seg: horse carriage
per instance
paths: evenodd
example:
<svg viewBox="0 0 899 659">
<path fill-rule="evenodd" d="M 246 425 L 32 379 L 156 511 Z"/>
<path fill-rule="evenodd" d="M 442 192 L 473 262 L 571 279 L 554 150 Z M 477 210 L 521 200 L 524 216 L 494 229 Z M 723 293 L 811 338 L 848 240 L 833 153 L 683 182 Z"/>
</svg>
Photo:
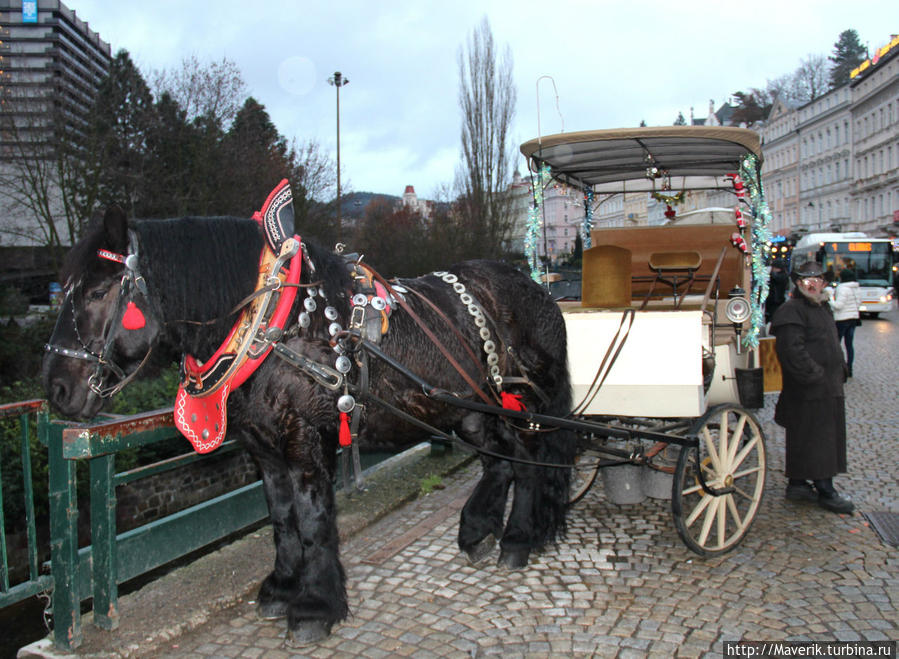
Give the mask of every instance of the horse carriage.
<svg viewBox="0 0 899 659">
<path fill-rule="evenodd" d="M 339 558 L 334 486 L 339 448 L 348 457 L 364 442 L 401 445 L 419 440 L 422 431 L 464 442 L 478 451 L 483 473 L 461 512 L 457 544 L 475 565 L 487 560 L 499 544 L 498 566 L 515 570 L 564 533 L 566 510 L 601 466 L 626 462 L 671 470 L 675 524 L 688 547 L 702 554 L 728 551 L 744 537 L 758 508 L 765 477 L 764 437 L 754 417 L 734 401 L 734 373 L 744 366 L 759 327 L 757 307 L 768 281 L 757 272 L 750 283 L 741 251 L 732 273 L 752 296 L 719 301 L 736 247 L 727 244 L 711 266 L 697 245 L 654 251 L 645 265 L 652 277 L 614 270 L 607 282 L 622 281 L 631 294 L 648 285 L 643 302 L 624 304 L 621 291 L 591 288 L 591 277 L 602 283 L 608 257 L 636 268 L 641 240 L 630 246 L 602 244 L 602 231 L 591 232 L 599 244 L 586 251 L 584 302 L 557 302 L 535 279 L 503 263 L 473 260 L 415 279 L 386 279 L 356 256 L 327 251 L 295 231 L 290 186 L 283 180 L 253 218 L 189 218 L 129 221 L 114 208 L 72 248 L 61 274 L 66 292 L 41 372 L 50 402 L 65 415 L 89 419 L 140 371 L 159 344 L 182 353 L 182 380 L 175 403 L 174 422 L 198 452 L 213 451 L 228 436 L 242 440 L 259 465 L 274 531 L 275 568 L 262 583 L 256 603 L 260 617 L 287 619 L 288 643 L 299 646 L 323 639 L 348 613 L 344 571 Z M 684 188 L 693 175 L 748 188 L 752 205 L 757 201 L 758 147 L 747 132 L 664 137 L 665 130 L 641 129 L 636 137 L 573 134 L 542 139 L 521 147 L 540 175 L 583 186 L 588 202 L 603 192 L 606 171 L 620 176 L 633 191 L 643 179 Z M 661 465 L 668 445 L 678 449 L 672 466 Z M 746 225 L 741 233 L 754 247 L 760 237 Z M 707 227 L 697 225 L 695 241 L 707 241 Z M 705 293 L 697 303 L 691 287 L 705 283 Z M 731 314 L 731 324 L 719 322 L 722 313 Z"/>
<path fill-rule="evenodd" d="M 760 186 L 760 147 L 757 133 L 739 128 L 661 127 L 567 133 L 533 139 L 520 147 L 531 168 L 534 186 L 563 185 L 584 199 L 585 215 L 581 300 L 559 299 L 566 325 L 576 416 L 621 431 L 616 435 L 581 431 L 577 473 L 572 482 L 572 503 L 584 496 L 603 467 L 640 466 L 644 470 L 624 469 L 628 479 L 642 478 L 649 488 L 670 487 L 671 508 L 678 533 L 687 547 L 703 556 L 731 551 L 745 536 L 757 512 L 764 488 L 766 469 L 765 439 L 762 428 L 749 410 L 763 405 L 763 372 L 758 348 L 767 284 L 765 253 L 768 213 Z M 630 482 L 609 472 L 611 499 L 630 504 L 639 499 L 640 481 Z M 620 213 L 605 213 L 614 226 L 592 227 L 595 208 L 617 203 Z M 654 223 L 634 224 L 628 200 L 637 200 L 644 218 L 653 213 L 646 203 L 656 201 Z M 534 276 L 543 280 L 536 257 L 531 260 Z"/>
</svg>

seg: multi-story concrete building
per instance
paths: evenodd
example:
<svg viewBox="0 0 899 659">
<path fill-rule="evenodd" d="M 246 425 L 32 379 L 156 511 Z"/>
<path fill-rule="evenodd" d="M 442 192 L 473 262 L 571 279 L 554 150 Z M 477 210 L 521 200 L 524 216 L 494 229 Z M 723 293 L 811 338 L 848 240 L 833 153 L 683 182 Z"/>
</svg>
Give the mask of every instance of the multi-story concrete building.
<svg viewBox="0 0 899 659">
<path fill-rule="evenodd" d="M 0 175 L 7 190 L 0 191 L 0 244 L 41 244 L 40 227 L 34 213 L 8 188 L 23 180 L 24 168 L 34 168 L 35 159 L 50 158 L 61 133 L 75 134 L 85 125 L 96 90 L 108 71 L 111 59 L 110 48 L 88 24 L 58 0 L 0 0 L 0 96 L 3 100 L 0 115 Z M 59 188 L 50 184 L 47 189 L 51 207 L 58 202 Z M 63 236 L 64 244 L 71 237 Z"/>
<path fill-rule="evenodd" d="M 817 231 L 863 231 L 873 236 L 896 235 L 899 231 L 899 37 L 895 36 L 853 72 L 849 83 L 797 108 L 776 101 L 761 134 L 764 154 L 763 179 L 773 218 L 772 231 L 784 235 Z"/>
<path fill-rule="evenodd" d="M 889 42 L 876 50 L 874 56 L 854 71 L 849 86 L 853 92 L 850 119 L 853 135 L 853 157 L 855 170 L 851 185 L 851 197 L 853 208 L 853 228 L 875 235 L 897 235 L 899 231 L 899 35 L 893 35 Z"/>
<path fill-rule="evenodd" d="M 797 168 L 799 173 L 798 224 L 793 227 L 812 231 L 837 231 L 850 230 L 852 215 L 850 209 L 851 159 L 852 139 L 850 125 L 851 91 L 848 85 L 843 85 L 796 109 L 798 117 L 796 127 L 799 150 Z M 766 149 L 765 160 L 769 156 Z"/>
<path fill-rule="evenodd" d="M 766 124 L 760 131 L 764 146 L 763 178 L 768 202 L 772 217 L 770 229 L 773 234 L 785 235 L 791 233 L 791 228 L 799 224 L 800 193 L 799 178 L 799 141 L 797 129 L 798 115 L 795 111 L 796 106 L 787 103 L 782 99 L 777 99 L 773 105 Z"/>
</svg>

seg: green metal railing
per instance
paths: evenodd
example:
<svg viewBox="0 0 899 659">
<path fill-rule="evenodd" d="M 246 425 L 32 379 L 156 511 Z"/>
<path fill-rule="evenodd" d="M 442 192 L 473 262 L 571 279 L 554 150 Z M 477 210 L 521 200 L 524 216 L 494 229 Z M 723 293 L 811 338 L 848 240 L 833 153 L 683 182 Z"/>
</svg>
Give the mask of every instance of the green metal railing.
<svg viewBox="0 0 899 659">
<path fill-rule="evenodd" d="M 266 518 L 268 513 L 260 481 L 248 485 L 121 534 L 116 529 L 116 486 L 184 466 L 206 457 L 192 453 L 117 474 L 115 470 L 115 453 L 180 436 L 174 426 L 172 410 L 168 409 L 97 424 L 77 425 L 50 422 L 49 430 L 51 497 L 55 497 L 56 505 L 51 501 L 51 568 L 56 584 L 53 601 L 54 644 L 65 649 L 79 646 L 81 639 L 80 601 L 93 597 L 93 622 L 102 629 L 113 630 L 118 626 L 118 584 L 136 577 Z M 88 460 L 90 484 L 91 545 L 77 550 L 77 501 L 75 497 L 75 462 Z M 237 450 L 234 441 L 224 443 L 217 453 Z"/>
<path fill-rule="evenodd" d="M 76 649 L 82 642 L 81 601 L 93 598 L 93 624 L 111 631 L 119 626 L 118 585 L 269 517 L 261 480 L 120 534 L 116 525 L 116 487 L 212 457 L 190 453 L 116 474 L 116 453 L 181 436 L 174 426 L 172 409 L 145 413 L 100 423 L 82 424 L 50 420 L 46 400 L 36 400 L 0 406 L 0 419 L 19 417 L 22 447 L 22 464 L 28 544 L 29 580 L 10 588 L 5 533 L 0 534 L 0 568 L 0 608 L 40 593 L 52 591 L 53 643 L 60 650 Z M 37 421 L 35 431 L 40 442 L 47 450 L 50 539 L 50 574 L 42 574 L 37 542 L 29 440 L 32 415 Z M 79 461 L 86 461 L 89 477 L 90 545 L 78 549 L 78 525 L 77 468 Z M 236 442 L 228 440 L 212 456 L 240 449 Z M 3 528 L 3 492 L 0 486 L 0 532 Z M 442 442 L 432 442 L 432 450 L 444 448 Z"/>
<path fill-rule="evenodd" d="M 46 591 L 52 591 L 53 643 L 59 649 L 71 650 L 82 643 L 81 601 L 93 597 L 93 624 L 110 631 L 118 626 L 118 585 L 148 572 L 266 518 L 268 513 L 261 485 L 261 480 L 123 533 L 116 533 L 116 486 L 175 469 L 209 457 L 191 453 L 116 474 L 115 453 L 181 436 L 174 427 L 171 409 L 146 413 L 100 423 L 80 424 L 50 420 L 44 399 L 0 405 L 0 419 L 18 417 L 21 430 L 22 471 L 28 548 L 29 579 L 11 587 L 3 513 L 3 491 L 0 483 L 0 609 Z M 37 418 L 36 430 L 40 443 L 47 447 L 50 541 L 50 574 L 40 574 L 41 563 L 37 539 L 29 437 L 33 431 L 32 416 Z M 77 463 L 86 460 L 89 477 L 90 545 L 78 549 Z M 214 455 L 239 450 L 236 442 L 226 441 Z"/>
<path fill-rule="evenodd" d="M 6 607 L 43 592 L 53 589 L 53 576 L 39 574 L 39 550 L 37 539 L 32 472 L 32 460 L 30 443 L 31 425 L 32 417 L 36 417 L 38 432 L 46 432 L 47 406 L 45 400 L 31 400 L 22 402 L 0 405 L 0 420 L 18 417 L 21 442 L 21 462 L 27 547 L 28 579 L 14 586 L 10 587 L 10 574 L 5 526 L 3 485 L 0 481 L 0 608 Z M 15 468 L 11 465 L 0 465 L 2 469 L 11 470 Z"/>
</svg>

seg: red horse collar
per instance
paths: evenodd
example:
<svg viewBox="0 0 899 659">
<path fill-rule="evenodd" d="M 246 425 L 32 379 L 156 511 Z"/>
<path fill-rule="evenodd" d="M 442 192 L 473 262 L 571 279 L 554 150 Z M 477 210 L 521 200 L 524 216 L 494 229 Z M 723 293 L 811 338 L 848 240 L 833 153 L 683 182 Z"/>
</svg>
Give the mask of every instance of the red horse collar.
<svg viewBox="0 0 899 659">
<path fill-rule="evenodd" d="M 253 215 L 269 238 L 261 253 L 256 290 L 264 292 L 254 297 L 246 307 L 223 343 L 210 359 L 202 364 L 191 355 L 185 355 L 182 361 L 182 382 L 178 390 L 174 412 L 176 426 L 199 453 L 209 452 L 221 445 L 227 430 L 227 398 L 230 392 L 243 384 L 263 362 L 272 349 L 272 344 L 264 338 L 266 331 L 272 328 L 283 329 L 295 299 L 301 271 L 302 258 L 300 237 L 285 238 L 272 228 L 272 218 L 293 217 L 289 184 L 284 179 L 269 196 L 262 210 Z M 274 312 L 267 313 L 273 296 L 278 296 Z M 289 269 L 285 272 L 284 267 L 289 261 Z M 277 287 L 269 286 L 277 280 Z"/>
</svg>

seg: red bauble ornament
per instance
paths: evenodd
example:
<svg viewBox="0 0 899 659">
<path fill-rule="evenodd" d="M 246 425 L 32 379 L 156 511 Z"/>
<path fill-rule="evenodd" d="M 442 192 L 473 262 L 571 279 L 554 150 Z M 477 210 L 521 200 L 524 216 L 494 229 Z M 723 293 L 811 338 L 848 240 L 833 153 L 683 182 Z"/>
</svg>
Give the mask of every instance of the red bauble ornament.
<svg viewBox="0 0 899 659">
<path fill-rule="evenodd" d="M 135 330 L 142 329 L 147 324 L 143 314 L 133 301 L 129 301 L 122 319 L 122 325 L 125 330 Z"/>
</svg>

